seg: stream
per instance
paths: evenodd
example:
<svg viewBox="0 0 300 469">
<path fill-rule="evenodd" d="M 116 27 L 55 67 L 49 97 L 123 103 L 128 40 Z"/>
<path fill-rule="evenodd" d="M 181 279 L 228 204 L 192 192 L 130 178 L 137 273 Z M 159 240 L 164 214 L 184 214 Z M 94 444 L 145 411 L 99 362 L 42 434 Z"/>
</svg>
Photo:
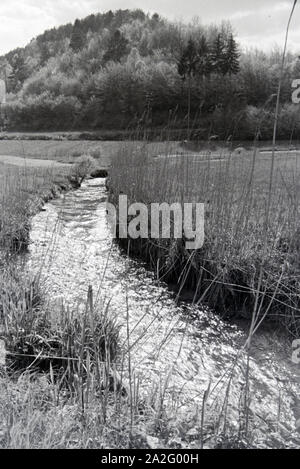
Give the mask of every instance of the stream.
<svg viewBox="0 0 300 469">
<path fill-rule="evenodd" d="M 89 285 L 93 287 L 97 305 L 110 303 L 110 308 L 121 326 L 121 342 L 126 342 L 127 310 L 129 317 L 132 373 L 139 384 L 141 396 L 149 401 L 164 396 L 164 409 L 168 424 L 177 435 L 176 442 L 185 440 L 184 447 L 192 448 L 195 443 L 205 390 L 207 397 L 205 407 L 204 424 L 205 432 L 208 436 L 205 444 L 208 448 L 216 428 L 228 428 L 227 432 L 238 431 L 245 385 L 246 356 L 241 349 L 247 338 L 247 327 L 226 322 L 214 313 L 183 302 L 179 304 L 163 283 L 158 283 L 153 273 L 147 271 L 142 264 L 123 255 L 112 240 L 106 216 L 106 192 L 104 179 L 86 180 L 79 190 L 69 192 L 46 204 L 43 210 L 34 217 L 32 222 L 31 241 L 26 268 L 33 274 L 40 272 L 47 299 L 52 308 L 59 308 L 62 301 L 75 308 L 78 303 L 85 302 Z M 292 350 L 290 342 L 275 332 L 260 330 L 253 339 L 250 363 L 250 410 L 251 436 L 257 447 L 300 447 L 299 421 L 300 415 L 299 393 L 300 367 L 292 363 Z"/>
</svg>

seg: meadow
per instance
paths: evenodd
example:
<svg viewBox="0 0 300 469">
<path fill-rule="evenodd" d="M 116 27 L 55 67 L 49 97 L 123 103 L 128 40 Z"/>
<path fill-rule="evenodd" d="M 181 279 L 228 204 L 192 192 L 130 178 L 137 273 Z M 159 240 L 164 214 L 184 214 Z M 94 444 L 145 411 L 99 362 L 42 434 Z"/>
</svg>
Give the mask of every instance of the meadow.
<svg viewBox="0 0 300 469">
<path fill-rule="evenodd" d="M 193 301 L 203 302 L 227 316 L 252 317 L 254 307 L 258 309 L 258 316 L 280 321 L 297 336 L 298 328 L 298 251 L 299 163 L 300 152 L 287 142 L 281 142 L 273 156 L 269 142 L 263 142 L 256 148 L 237 146 L 231 142 L 224 144 L 217 142 L 153 142 L 133 141 L 121 142 L 32 140 L 2 140 L 0 144 L 0 155 L 21 155 L 26 158 L 46 159 L 66 163 L 78 163 L 83 155 L 90 155 L 95 161 L 97 167 L 109 169 L 108 184 L 111 198 L 116 204 L 119 193 L 127 194 L 130 202 L 200 202 L 205 203 L 205 246 L 201 251 L 185 252 L 181 240 L 159 241 L 130 241 L 131 252 L 147 261 L 161 279 L 166 280 L 181 292 L 188 292 Z M 43 177 L 36 172 L 33 192 L 38 191 L 41 185 L 47 191 Z M 32 176 L 27 177 L 27 188 L 33 182 Z M 10 177 L 7 171 L 6 180 L 14 178 L 13 172 Z M 10 190 L 5 188 L 5 193 L 9 194 Z M 26 213 L 22 207 L 21 212 Z"/>
<path fill-rule="evenodd" d="M 119 346 L 119 331 L 115 313 L 107 304 L 95 306 L 90 289 L 84 310 L 71 310 L 62 306 L 59 316 L 54 316 L 44 304 L 44 293 L 39 279 L 25 276 L 21 267 L 20 254 L 27 246 L 31 218 L 49 198 L 70 187 L 68 165 L 63 172 L 54 168 L 34 168 L 0 165 L 1 203 L 0 339 L 6 341 L 5 367 L 1 366 L 0 387 L 0 418 L 4 422 L 0 434 L 0 446 L 6 448 L 82 448 L 167 447 L 172 439 L 167 417 L 164 413 L 164 395 L 150 395 L 147 402 L 141 401 L 130 367 L 130 357 Z M 186 252 L 180 240 L 131 242 L 126 247 L 129 253 L 147 261 L 160 279 L 172 284 L 179 295 L 189 291 L 192 303 L 208 305 L 227 317 L 245 317 L 249 320 L 250 339 L 265 318 L 282 323 L 293 335 L 298 333 L 298 272 L 297 212 L 299 204 L 299 153 L 290 152 L 276 154 L 272 171 L 272 154 L 241 148 L 236 152 L 227 147 L 210 149 L 184 143 L 100 142 L 101 151 L 110 148 L 105 160 L 93 153 L 98 165 L 109 165 L 108 187 L 110 200 L 115 200 L 121 192 L 128 195 L 130 201 L 151 202 L 198 201 L 206 203 L 205 246 L 198 252 Z M 27 157 L 79 162 L 83 152 L 93 155 L 91 149 L 99 148 L 99 142 L 2 142 L 0 154 L 23 155 L 16 145 L 24 145 Z M 222 428 L 214 428 L 220 447 L 248 447 L 250 435 L 222 434 Z M 182 444 L 188 445 L 188 431 L 195 431 L 191 421 L 189 428 L 184 431 Z M 200 427 L 198 447 L 204 446 L 203 418 Z M 3 366 L 3 351 L 0 360 Z"/>
<path fill-rule="evenodd" d="M 67 140 L 0 140 L 0 155 L 15 156 L 21 156 L 27 158 L 48 159 L 62 163 L 72 164 L 81 156 L 85 154 L 89 154 L 98 161 L 100 167 L 105 168 L 109 167 L 112 157 L 124 146 L 124 142 L 116 141 L 105 141 L 101 142 L 97 141 L 79 140 L 75 141 Z M 159 149 L 159 153 L 163 153 L 170 149 L 177 152 L 182 151 L 178 142 L 162 143 L 154 145 L 149 143 L 149 148 L 153 148 L 153 154 Z M 136 146 L 134 142 L 126 142 L 126 147 L 134 149 Z"/>
</svg>

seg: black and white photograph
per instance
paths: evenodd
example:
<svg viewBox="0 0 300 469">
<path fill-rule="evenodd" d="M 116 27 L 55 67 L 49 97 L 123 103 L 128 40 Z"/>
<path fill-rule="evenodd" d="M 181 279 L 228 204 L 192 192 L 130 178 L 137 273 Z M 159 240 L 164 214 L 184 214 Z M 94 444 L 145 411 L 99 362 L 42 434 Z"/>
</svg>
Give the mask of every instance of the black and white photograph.
<svg viewBox="0 0 300 469">
<path fill-rule="evenodd" d="M 92 457 L 92 465 L 184 464 L 200 466 L 203 450 L 300 450 L 300 2 L 296 0 L 137 0 L 1 0 L 0 9 L 0 450 L 79 450 Z"/>
</svg>

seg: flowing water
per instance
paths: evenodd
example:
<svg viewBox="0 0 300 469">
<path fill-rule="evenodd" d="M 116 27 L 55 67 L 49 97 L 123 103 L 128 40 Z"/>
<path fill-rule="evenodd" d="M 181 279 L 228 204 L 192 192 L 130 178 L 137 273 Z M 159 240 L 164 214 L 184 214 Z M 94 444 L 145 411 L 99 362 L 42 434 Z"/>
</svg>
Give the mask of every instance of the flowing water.
<svg viewBox="0 0 300 469">
<path fill-rule="evenodd" d="M 188 303 L 177 303 L 165 285 L 157 282 L 153 274 L 148 272 L 142 264 L 124 256 L 112 242 L 110 231 L 106 217 L 106 195 L 104 179 L 87 180 L 80 189 L 68 193 L 46 204 L 45 209 L 33 218 L 30 249 L 27 265 L 31 272 L 41 272 L 47 297 L 52 308 L 58 307 L 63 298 L 72 308 L 85 301 L 89 284 L 93 287 L 98 305 L 110 302 L 110 310 L 116 315 L 121 326 L 121 343 L 126 341 L 126 320 L 129 316 L 130 342 L 130 353 L 134 380 L 139 382 L 140 393 L 144 400 L 164 397 L 164 408 L 169 427 L 178 433 L 177 439 L 185 439 L 192 448 L 199 428 L 204 394 L 208 389 L 203 423 L 207 435 L 215 433 L 215 429 L 225 427 L 229 430 L 237 430 L 241 420 L 245 389 L 246 356 L 241 349 L 247 337 L 246 328 L 226 322 L 212 312 L 202 310 Z M 275 447 L 282 445 L 300 447 L 297 425 L 300 414 L 298 395 L 299 377 L 299 366 L 293 365 L 291 358 L 292 352 L 290 343 L 275 333 L 259 332 L 254 339 L 250 359 L 250 419 L 251 433 L 256 445 Z"/>
</svg>

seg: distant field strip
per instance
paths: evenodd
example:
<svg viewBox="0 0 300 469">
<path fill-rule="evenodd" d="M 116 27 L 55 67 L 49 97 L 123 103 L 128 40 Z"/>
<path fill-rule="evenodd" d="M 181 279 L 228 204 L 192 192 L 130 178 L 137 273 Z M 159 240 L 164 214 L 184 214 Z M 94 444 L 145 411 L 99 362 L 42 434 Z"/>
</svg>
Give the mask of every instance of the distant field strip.
<svg viewBox="0 0 300 469">
<path fill-rule="evenodd" d="M 15 166 L 39 167 L 41 168 L 44 167 L 54 167 L 63 166 L 63 167 L 67 166 L 66 164 L 51 160 L 46 159 L 42 159 L 22 157 L 17 156 L 5 155 L 0 155 L 0 164 L 7 164 Z"/>
</svg>

